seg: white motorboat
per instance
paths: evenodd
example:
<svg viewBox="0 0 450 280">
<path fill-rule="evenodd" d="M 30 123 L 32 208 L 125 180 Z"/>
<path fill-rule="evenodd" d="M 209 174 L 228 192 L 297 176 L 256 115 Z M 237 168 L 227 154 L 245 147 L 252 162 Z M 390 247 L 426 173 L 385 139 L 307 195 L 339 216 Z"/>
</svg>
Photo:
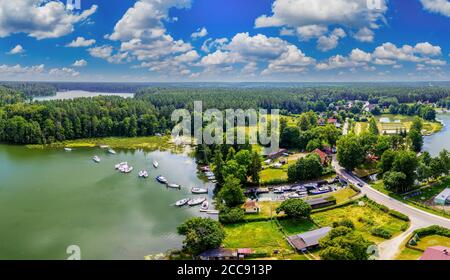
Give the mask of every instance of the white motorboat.
<svg viewBox="0 0 450 280">
<path fill-rule="evenodd" d="M 206 197 L 201 197 L 193 199 L 192 199 L 188 201 L 188 205 L 191 206 L 199 205 L 203 203 L 205 200 L 206 202 Z"/>
<path fill-rule="evenodd" d="M 157 176 L 156 179 L 157 181 L 163 184 L 167 184 L 167 182 L 168 182 L 166 178 L 162 176 Z"/>
<path fill-rule="evenodd" d="M 109 146 L 107 145 L 100 145 L 100 148 L 105 149 L 109 148 Z"/>
<path fill-rule="evenodd" d="M 275 187 L 277 188 L 273 188 L 273 193 L 278 194 L 280 194 L 284 192 L 282 188 L 280 187 Z"/>
<path fill-rule="evenodd" d="M 115 165 L 115 169 L 119 169 L 123 166 L 127 166 L 129 164 L 126 162 L 122 162 L 120 163 Z"/>
<path fill-rule="evenodd" d="M 159 164 L 155 159 L 153 162 L 153 166 L 156 168 L 158 168 Z"/>
<path fill-rule="evenodd" d="M 66 151 L 72 151 L 74 149 L 70 148 L 67 147 L 63 149 Z"/>
<path fill-rule="evenodd" d="M 113 155 L 117 154 L 115 153 L 117 152 L 112 149 L 108 149 L 108 153 Z"/>
<path fill-rule="evenodd" d="M 205 200 L 202 204 L 200 210 L 202 212 L 206 212 L 208 210 L 209 206 L 209 204 L 207 200 Z"/>
<path fill-rule="evenodd" d="M 182 187 L 178 184 L 167 184 L 167 187 L 170 188 L 180 188 Z"/>
<path fill-rule="evenodd" d="M 132 166 L 128 166 L 124 168 L 122 172 L 125 173 L 131 173 L 132 172 L 134 168 Z"/>
<path fill-rule="evenodd" d="M 147 171 L 145 170 L 141 170 L 140 172 L 139 170 L 138 176 L 141 178 L 148 178 L 148 176 L 149 176 Z"/>
<path fill-rule="evenodd" d="M 290 193 L 289 195 L 288 193 L 288 198 L 293 199 L 301 198 L 302 196 L 296 193 Z"/>
<path fill-rule="evenodd" d="M 187 204 L 189 200 L 188 198 L 184 198 L 186 199 L 182 199 L 176 202 L 175 205 L 179 207 L 183 206 Z"/>
<path fill-rule="evenodd" d="M 191 190 L 192 193 L 195 194 L 204 194 L 208 193 L 208 190 L 204 188 L 201 188 L 193 187 Z"/>
<path fill-rule="evenodd" d="M 96 163 L 100 163 L 101 159 L 97 156 L 95 156 L 91 159 Z"/>
</svg>

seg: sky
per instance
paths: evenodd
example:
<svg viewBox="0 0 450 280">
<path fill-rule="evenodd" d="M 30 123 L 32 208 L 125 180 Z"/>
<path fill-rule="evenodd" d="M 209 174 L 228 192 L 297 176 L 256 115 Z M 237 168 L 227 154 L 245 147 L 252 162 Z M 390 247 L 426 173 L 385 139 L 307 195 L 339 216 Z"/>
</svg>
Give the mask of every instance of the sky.
<svg viewBox="0 0 450 280">
<path fill-rule="evenodd" d="M 75 0 L 0 0 L 0 80 L 37 81 L 190 82 L 307 82 L 409 81 L 450 81 L 450 1 L 446 0 L 184 0 L 80 0 L 79 8 Z"/>
</svg>

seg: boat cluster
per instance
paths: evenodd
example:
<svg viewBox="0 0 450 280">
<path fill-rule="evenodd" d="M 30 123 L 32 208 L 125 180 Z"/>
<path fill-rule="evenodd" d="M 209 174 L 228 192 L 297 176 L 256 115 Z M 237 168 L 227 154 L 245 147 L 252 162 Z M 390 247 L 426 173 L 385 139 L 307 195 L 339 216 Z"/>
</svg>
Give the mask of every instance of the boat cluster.
<svg viewBox="0 0 450 280">
<path fill-rule="evenodd" d="M 180 207 L 185 205 L 192 206 L 201 205 L 200 210 L 201 211 L 203 212 L 208 210 L 209 206 L 209 203 L 206 197 L 200 197 L 196 198 L 185 198 L 180 200 L 175 203 L 176 206 Z"/>
<path fill-rule="evenodd" d="M 217 183 L 217 181 L 214 174 L 210 169 L 209 166 L 204 166 L 200 168 L 204 173 L 204 174 L 210 182 L 215 183 Z"/>
<path fill-rule="evenodd" d="M 311 183 L 306 184 L 290 186 L 286 186 L 276 187 L 272 189 L 272 193 L 281 195 L 285 198 L 303 198 L 309 195 L 318 195 L 328 193 L 339 189 L 338 184 L 332 183 L 325 184 Z"/>
<path fill-rule="evenodd" d="M 120 163 L 115 165 L 115 169 L 121 172 L 122 173 L 131 173 L 133 170 L 134 169 L 133 166 L 128 165 L 128 163 L 126 162 L 122 162 Z"/>
</svg>

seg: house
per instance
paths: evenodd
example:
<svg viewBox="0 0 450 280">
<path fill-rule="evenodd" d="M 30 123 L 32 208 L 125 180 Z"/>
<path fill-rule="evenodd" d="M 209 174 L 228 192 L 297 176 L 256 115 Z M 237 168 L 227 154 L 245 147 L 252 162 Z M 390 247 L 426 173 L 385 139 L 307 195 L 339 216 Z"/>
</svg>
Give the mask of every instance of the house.
<svg viewBox="0 0 450 280">
<path fill-rule="evenodd" d="M 336 204 L 336 199 L 331 199 L 334 197 L 323 197 L 319 198 L 309 199 L 304 202 L 306 202 L 310 205 L 312 209 L 324 208 L 325 207 L 331 206 Z"/>
<path fill-rule="evenodd" d="M 287 240 L 290 245 L 294 248 L 299 251 L 303 251 L 313 247 L 315 247 L 319 244 L 319 240 L 324 237 L 330 232 L 332 228 L 330 227 L 324 227 L 315 230 L 287 237 Z"/>
<path fill-rule="evenodd" d="M 334 124 L 338 123 L 338 120 L 335 118 L 328 118 L 327 123 L 330 124 Z"/>
<path fill-rule="evenodd" d="M 420 258 L 420 260 L 445 260 L 449 261 L 450 259 L 450 249 L 449 247 L 441 246 L 433 246 L 427 248 Z"/>
<path fill-rule="evenodd" d="M 250 248 L 241 248 L 237 250 L 238 255 L 239 259 L 243 259 L 247 256 L 253 253 L 252 249 Z"/>
<path fill-rule="evenodd" d="M 329 159 L 326 153 L 320 150 L 320 149 L 316 149 L 312 152 L 314 153 L 318 155 L 319 155 L 321 162 L 321 164 L 325 166 L 326 165 L 328 164 L 329 160 Z"/>
<path fill-rule="evenodd" d="M 277 158 L 281 156 L 288 151 L 285 149 L 279 149 L 278 151 L 269 153 L 267 156 L 268 159 L 273 159 Z"/>
<path fill-rule="evenodd" d="M 325 120 L 323 118 L 319 118 L 317 121 L 317 124 L 320 126 L 324 126 L 325 124 Z"/>
<path fill-rule="evenodd" d="M 250 214 L 259 213 L 260 209 L 259 205 L 258 205 L 257 201 L 253 200 L 249 200 L 245 202 L 243 206 L 244 209 L 246 214 Z"/>
<path fill-rule="evenodd" d="M 445 205 L 450 203 L 450 188 L 446 188 L 434 198 L 434 203 L 440 205 Z"/>
<path fill-rule="evenodd" d="M 218 249 L 214 249 L 206 251 L 200 254 L 198 257 L 201 260 L 239 260 L 239 258 L 237 250 L 222 248 L 216 248 Z"/>
</svg>

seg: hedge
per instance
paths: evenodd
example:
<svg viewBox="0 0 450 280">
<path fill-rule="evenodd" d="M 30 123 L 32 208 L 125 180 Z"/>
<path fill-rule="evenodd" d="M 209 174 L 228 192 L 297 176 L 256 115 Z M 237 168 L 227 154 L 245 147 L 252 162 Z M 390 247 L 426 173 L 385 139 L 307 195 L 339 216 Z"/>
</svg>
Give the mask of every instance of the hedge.
<svg viewBox="0 0 450 280">
<path fill-rule="evenodd" d="M 418 229 L 414 231 L 413 236 L 416 234 L 420 237 L 422 237 L 430 235 L 438 235 L 448 237 L 450 237 L 450 229 L 449 229 L 435 225 L 434 225 L 426 228 L 424 228 Z"/>
<path fill-rule="evenodd" d="M 389 210 L 388 214 L 391 216 L 407 222 L 410 221 L 409 217 L 406 215 L 397 211 L 393 210 Z"/>
<path fill-rule="evenodd" d="M 392 237 L 392 233 L 384 228 L 380 227 L 376 227 L 378 228 L 374 228 L 371 230 L 371 234 L 374 236 L 380 237 L 386 239 L 390 239 Z"/>
</svg>

